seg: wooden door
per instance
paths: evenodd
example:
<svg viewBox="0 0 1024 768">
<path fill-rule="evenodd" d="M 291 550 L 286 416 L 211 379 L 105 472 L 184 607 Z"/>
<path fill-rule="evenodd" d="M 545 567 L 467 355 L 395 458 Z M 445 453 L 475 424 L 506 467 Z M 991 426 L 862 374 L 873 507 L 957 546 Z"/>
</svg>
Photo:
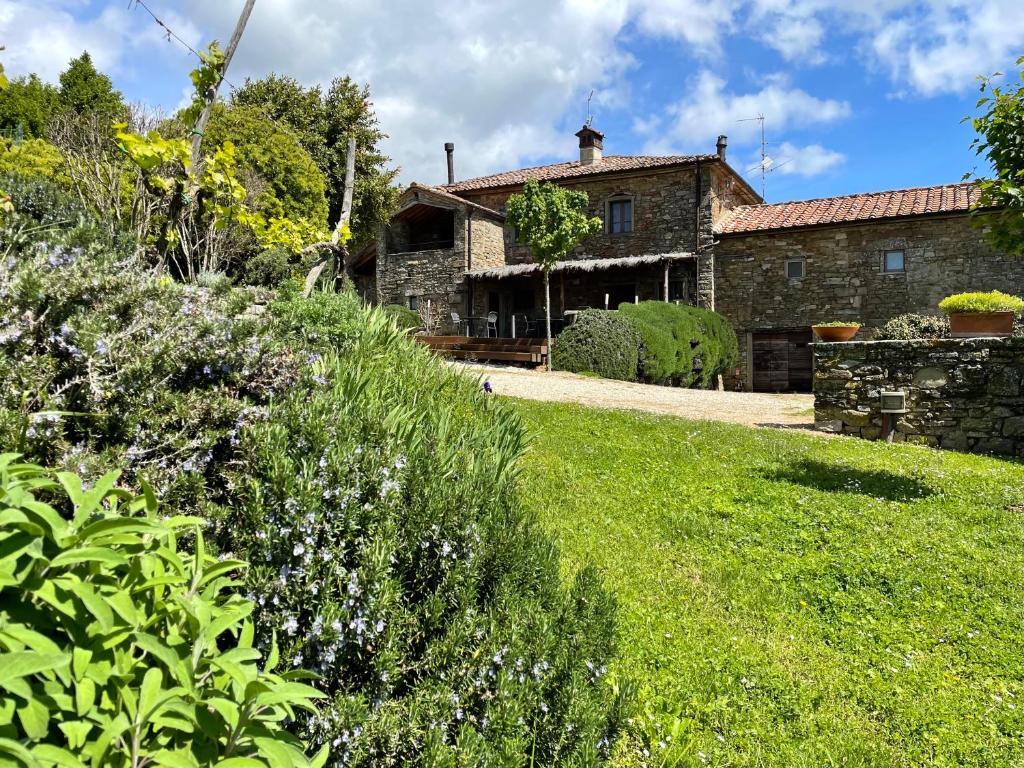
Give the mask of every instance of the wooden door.
<svg viewBox="0 0 1024 768">
<path fill-rule="evenodd" d="M 784 392 L 791 391 L 810 392 L 813 385 L 811 343 L 811 330 L 807 329 L 756 332 L 753 337 L 753 391 L 764 392 Z"/>
</svg>

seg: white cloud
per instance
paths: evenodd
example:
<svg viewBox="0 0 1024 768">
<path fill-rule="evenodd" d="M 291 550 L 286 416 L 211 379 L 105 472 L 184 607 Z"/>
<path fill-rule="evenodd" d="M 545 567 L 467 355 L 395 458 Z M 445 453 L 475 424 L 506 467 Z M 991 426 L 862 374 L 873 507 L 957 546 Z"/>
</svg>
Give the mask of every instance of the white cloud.
<svg viewBox="0 0 1024 768">
<path fill-rule="evenodd" d="M 793 69 L 828 61 L 869 68 L 887 78 L 893 92 L 926 96 L 969 89 L 975 75 L 1011 65 L 1015 52 L 1024 50 L 1024 2 L 1017 0 L 716 0 L 466 0 L 455 9 L 423 0 L 259 0 L 229 78 L 236 83 L 277 70 L 314 85 L 344 74 L 371 85 L 382 127 L 391 135 L 385 148 L 404 168 L 403 179 L 430 182 L 444 177 L 443 142 L 455 140 L 457 173 L 462 177 L 575 154 L 572 130 L 583 119 L 591 87 L 601 112 L 632 107 L 633 44 L 643 39 L 671 40 L 702 63 L 683 99 L 677 94 L 657 95 L 667 106 L 633 120 L 634 134 L 647 140 L 647 151 L 678 149 L 708 151 L 717 132 L 727 133 L 738 144 L 756 141 L 757 124 L 736 122 L 766 113 L 770 134 L 836 123 L 852 112 L 847 102 L 809 93 L 779 75 L 742 88 L 718 76 L 726 41 L 753 39 L 778 52 Z M 88 48 L 100 67 L 122 82 L 145 82 L 145 62 L 162 57 L 170 66 L 153 69 L 165 79 L 162 98 L 173 108 L 179 81 L 191 66 L 177 49 L 161 41 L 161 32 L 141 10 L 129 10 L 125 1 L 108 0 L 100 9 L 81 0 L 0 0 L 0 42 L 8 46 L 3 59 L 12 75 L 35 70 L 52 81 L 70 58 Z M 214 37 L 225 40 L 230 34 L 242 1 L 154 0 L 149 4 L 193 46 Z M 616 136 L 608 136 L 607 151 L 621 151 Z"/>
<path fill-rule="evenodd" d="M 455 13 L 418 0 L 343 2 L 331 0 L 315 4 L 293 0 L 262 0 L 251 20 L 231 73 L 235 82 L 273 70 L 288 73 L 307 83 L 326 83 L 343 73 L 370 84 L 380 122 L 391 137 L 384 148 L 403 166 L 403 179 L 435 182 L 444 178 L 444 141 L 456 142 L 456 171 L 462 178 L 553 156 L 570 157 L 576 143 L 563 121 L 570 114 L 582 125 L 589 89 L 597 88 L 595 103 L 621 104 L 628 100 L 628 80 L 623 76 L 635 63 L 615 40 L 629 18 L 626 0 L 595 3 L 580 0 L 552 3 L 547 0 L 499 0 L 461 4 Z M 187 11 L 207 30 L 230 31 L 238 5 L 186 0 Z"/>
<path fill-rule="evenodd" d="M 801 147 L 796 146 L 789 142 L 783 142 L 778 148 L 774 165 L 775 170 L 784 175 L 797 175 L 805 177 L 816 176 L 836 168 L 844 163 L 847 158 L 843 154 L 829 149 L 818 144 L 813 144 Z"/>
<path fill-rule="evenodd" d="M 928 3 L 922 12 L 891 20 L 873 33 L 871 48 L 878 64 L 887 70 L 898 91 L 907 90 L 928 96 L 961 91 L 970 86 L 978 75 L 987 74 L 1010 65 L 1016 56 L 1024 52 L 1024 4 L 1018 0 L 992 0 L 971 3 L 949 0 Z"/>
<path fill-rule="evenodd" d="M 717 52 L 722 38 L 732 28 L 735 11 L 739 4 L 723 0 L 719 2 L 708 2 L 704 0 L 634 0 L 631 10 L 635 16 L 637 28 L 648 37 L 680 40 L 699 51 L 708 52 Z"/>
<path fill-rule="evenodd" d="M 765 85 L 758 91 L 738 94 L 727 91 L 725 80 L 708 71 L 702 71 L 687 87 L 684 99 L 669 107 L 671 125 L 651 145 L 658 146 L 667 142 L 688 150 L 708 151 L 706 144 L 709 136 L 724 134 L 739 142 L 751 142 L 760 139 L 760 126 L 754 118 L 763 113 L 774 136 L 789 128 L 832 123 L 847 117 L 852 113 L 848 102 L 832 99 L 821 99 L 789 85 L 785 77 L 777 75 L 768 77 Z"/>
</svg>

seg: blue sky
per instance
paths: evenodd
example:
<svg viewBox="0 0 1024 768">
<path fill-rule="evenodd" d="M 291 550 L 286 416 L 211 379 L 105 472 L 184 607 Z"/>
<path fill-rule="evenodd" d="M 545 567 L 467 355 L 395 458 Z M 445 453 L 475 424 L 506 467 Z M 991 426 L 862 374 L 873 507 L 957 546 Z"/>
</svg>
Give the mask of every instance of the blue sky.
<svg viewBox="0 0 1024 768">
<path fill-rule="evenodd" d="M 442 182 L 445 140 L 455 141 L 457 174 L 462 177 L 575 157 L 575 132 L 586 116 L 586 96 L 594 90 L 595 126 L 606 133 L 606 152 L 619 154 L 712 152 L 718 133 L 730 135 L 729 161 L 759 189 L 757 123 L 739 121 L 765 113 L 769 153 L 777 168 L 767 176 L 768 200 L 782 200 L 956 181 L 979 164 L 969 147 L 973 133 L 960 119 L 974 112 L 977 74 L 1009 69 L 1024 50 L 1024 4 L 1017 0 L 879 0 L 867 4 L 838 0 L 465 0 L 458 6 L 418 0 L 259 0 L 229 79 L 238 82 L 276 70 L 313 85 L 347 73 L 371 87 L 384 130 L 391 135 L 385 147 L 407 181 Z M 53 81 L 67 60 L 87 48 L 127 97 L 173 110 L 183 100 L 193 62 L 183 49 L 166 41 L 147 13 L 123 0 L 0 0 L 0 42 L 8 47 L 2 58 L 11 75 L 34 71 Z M 145 0 L 152 9 L 193 47 L 229 35 L 243 0 Z"/>
</svg>

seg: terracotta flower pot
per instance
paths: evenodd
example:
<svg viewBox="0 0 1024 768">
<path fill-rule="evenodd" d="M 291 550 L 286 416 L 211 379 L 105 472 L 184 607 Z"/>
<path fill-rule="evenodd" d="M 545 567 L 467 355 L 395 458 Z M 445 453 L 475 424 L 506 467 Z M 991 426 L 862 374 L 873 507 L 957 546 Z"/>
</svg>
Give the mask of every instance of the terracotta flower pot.
<svg viewBox="0 0 1024 768">
<path fill-rule="evenodd" d="M 813 326 L 813 330 L 820 340 L 827 343 L 836 342 L 846 342 L 853 338 L 859 330 L 859 326 L 853 325 L 846 325 L 844 326 Z"/>
<path fill-rule="evenodd" d="M 955 313 L 949 315 L 950 327 L 950 335 L 955 338 L 988 337 L 1008 337 L 1012 335 L 1015 315 L 1011 310 L 1004 312 L 978 313 Z"/>
</svg>

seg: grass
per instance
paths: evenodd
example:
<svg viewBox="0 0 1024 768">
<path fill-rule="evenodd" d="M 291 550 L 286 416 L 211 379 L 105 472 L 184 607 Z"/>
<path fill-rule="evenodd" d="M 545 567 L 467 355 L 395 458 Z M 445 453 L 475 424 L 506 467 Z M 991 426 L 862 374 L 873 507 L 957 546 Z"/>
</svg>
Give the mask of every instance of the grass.
<svg viewBox="0 0 1024 768">
<path fill-rule="evenodd" d="M 1017 766 L 1024 764 L 1024 468 L 1018 463 L 909 446 L 895 446 L 556 404 L 515 403 L 535 437 L 523 466 L 527 501 L 560 543 L 568 569 L 592 561 L 620 600 L 620 652 L 614 675 L 639 685 L 639 706 L 632 754 L 620 755 L 620 765 L 821 766 Z M 645 746 L 653 752 L 649 761 L 636 757 Z"/>
</svg>

